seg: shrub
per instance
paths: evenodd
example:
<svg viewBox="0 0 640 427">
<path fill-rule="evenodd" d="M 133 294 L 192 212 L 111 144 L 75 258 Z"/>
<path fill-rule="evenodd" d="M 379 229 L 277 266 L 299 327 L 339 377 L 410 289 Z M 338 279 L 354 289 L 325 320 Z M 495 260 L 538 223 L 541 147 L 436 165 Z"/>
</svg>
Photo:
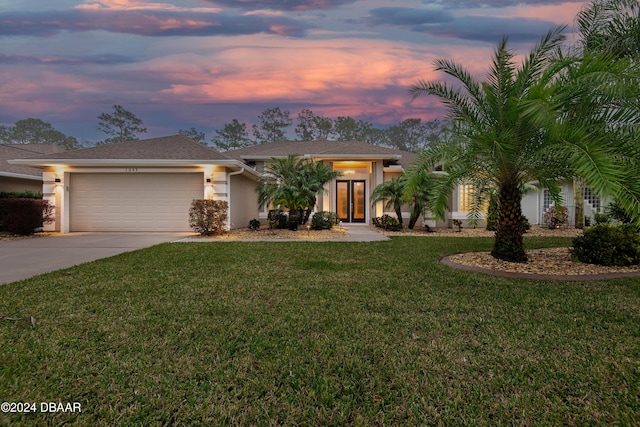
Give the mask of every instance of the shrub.
<svg viewBox="0 0 640 427">
<path fill-rule="evenodd" d="M 288 216 L 279 209 L 273 209 L 269 210 L 267 219 L 270 229 L 283 229 L 287 228 L 288 224 Z"/>
<path fill-rule="evenodd" d="M 226 227 L 228 204 L 226 201 L 214 200 L 197 199 L 192 201 L 191 207 L 189 211 L 189 223 L 191 228 L 202 235 L 220 234 L 226 231 Z"/>
<path fill-rule="evenodd" d="M 555 229 L 567 224 L 569 219 L 568 210 L 566 207 L 559 207 L 551 206 L 544 214 L 543 222 L 551 229 Z"/>
<path fill-rule="evenodd" d="M 579 236 L 573 239 L 572 255 L 577 258 L 580 262 L 594 264 L 609 266 L 614 265 L 618 266 L 635 265 L 640 264 L 640 235 L 635 227 L 629 224 L 623 224 L 615 226 L 604 223 L 600 223 L 584 231 L 582 236 Z"/>
<path fill-rule="evenodd" d="M 397 220 L 399 219 L 386 214 L 381 217 L 378 217 L 373 220 L 375 226 L 386 230 L 393 231 L 399 231 L 403 229 L 402 224 Z"/>
<path fill-rule="evenodd" d="M 35 199 L 42 199 L 43 195 L 40 193 L 34 192 L 27 190 L 28 191 L 20 192 L 0 192 L 0 199 L 9 198 L 14 198 Z"/>
<path fill-rule="evenodd" d="M 523 215 L 521 215 L 520 226 L 523 233 L 525 233 L 530 230 L 531 226 L 529 221 L 527 217 Z"/>
<path fill-rule="evenodd" d="M 0 199 L 0 229 L 15 234 L 27 235 L 33 233 L 37 228 L 42 227 L 44 223 L 48 223 L 53 221 L 53 207 L 49 205 L 47 201 L 38 199 L 28 198 L 8 198 L 4 199 Z"/>
<path fill-rule="evenodd" d="M 596 212 L 592 215 L 594 216 L 594 220 L 596 224 L 607 224 L 611 222 L 611 217 L 609 214 L 605 213 L 600 213 Z"/>
<path fill-rule="evenodd" d="M 457 231 L 460 232 L 461 232 L 462 228 L 462 221 L 457 219 L 453 219 L 452 222 L 454 227 L 457 227 Z"/>
<path fill-rule="evenodd" d="M 260 222 L 259 220 L 254 218 L 255 219 L 250 220 L 249 223 L 249 229 L 254 231 L 259 229 L 260 227 Z"/>
<path fill-rule="evenodd" d="M 634 219 L 628 212 L 623 209 L 616 200 L 608 205 L 606 210 L 608 215 L 613 219 L 618 221 L 622 223 L 633 223 Z"/>
<path fill-rule="evenodd" d="M 326 211 L 321 211 L 323 212 L 318 212 L 314 214 L 312 218 L 311 225 L 312 229 L 316 230 L 331 229 L 337 222 L 337 215 L 334 213 Z"/>
</svg>

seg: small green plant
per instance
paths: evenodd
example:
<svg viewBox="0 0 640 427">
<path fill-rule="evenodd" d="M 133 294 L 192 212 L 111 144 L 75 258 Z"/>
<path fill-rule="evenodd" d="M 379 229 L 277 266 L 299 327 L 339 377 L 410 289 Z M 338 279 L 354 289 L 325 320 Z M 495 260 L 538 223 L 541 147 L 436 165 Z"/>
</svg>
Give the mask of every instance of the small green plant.
<svg viewBox="0 0 640 427">
<path fill-rule="evenodd" d="M 638 265 L 640 262 L 640 234 L 635 226 L 628 224 L 623 224 L 615 226 L 605 223 L 600 223 L 585 230 L 582 235 L 573 239 L 572 255 L 581 262 L 585 263 L 609 266 L 614 265 L 619 266 Z"/>
<path fill-rule="evenodd" d="M 625 211 L 616 200 L 608 205 L 606 210 L 607 214 L 611 217 L 611 219 L 615 220 L 621 223 L 632 223 L 634 218 L 626 211 Z"/>
<path fill-rule="evenodd" d="M 202 199 L 195 199 L 192 202 L 189 212 L 189 223 L 191 228 L 202 235 L 207 235 L 220 234 L 226 232 L 226 227 L 228 204 L 226 201 Z"/>
<path fill-rule="evenodd" d="M 601 213 L 595 212 L 593 215 L 596 225 L 599 224 L 608 224 L 610 223 L 612 218 L 609 214 L 605 213 Z M 585 219 L 585 226 L 586 224 L 586 217 Z"/>
<path fill-rule="evenodd" d="M 561 207 L 551 206 L 544 214 L 543 220 L 545 225 L 550 229 L 556 229 L 568 224 L 569 216 L 567 207 Z"/>
<path fill-rule="evenodd" d="M 288 216 L 284 214 L 282 210 L 278 209 L 269 210 L 267 218 L 269 229 L 286 229 L 288 225 Z"/>
<path fill-rule="evenodd" d="M 531 226 L 529 221 L 527 217 L 523 215 L 522 214 L 520 222 L 521 230 L 525 233 L 530 230 Z"/>
<path fill-rule="evenodd" d="M 590 227 L 591 225 L 591 217 L 587 216 L 586 215 L 584 219 L 585 227 Z"/>
<path fill-rule="evenodd" d="M 326 211 L 321 211 L 323 212 L 318 212 L 313 215 L 311 222 L 311 228 L 315 230 L 331 229 L 337 222 L 337 215 L 334 213 Z"/>
<path fill-rule="evenodd" d="M 461 232 L 462 228 L 462 221 L 457 219 L 453 219 L 452 222 L 454 227 L 457 227 L 457 231 L 460 232 Z"/>
<path fill-rule="evenodd" d="M 402 224 L 398 220 L 398 219 L 387 214 L 386 214 L 381 217 L 378 217 L 373 220 L 375 226 L 390 231 L 399 231 L 403 229 Z"/>
<path fill-rule="evenodd" d="M 259 220 L 254 218 L 255 219 L 250 220 L 249 223 L 249 229 L 255 231 L 259 229 L 260 227 L 260 222 Z"/>
</svg>

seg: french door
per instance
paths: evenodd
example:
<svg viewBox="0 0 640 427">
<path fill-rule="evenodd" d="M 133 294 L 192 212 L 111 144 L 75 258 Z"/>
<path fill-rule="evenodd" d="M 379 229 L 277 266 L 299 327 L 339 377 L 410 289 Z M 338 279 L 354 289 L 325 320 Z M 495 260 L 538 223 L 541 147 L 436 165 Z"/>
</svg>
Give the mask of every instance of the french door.
<svg viewBox="0 0 640 427">
<path fill-rule="evenodd" d="M 366 223 L 366 184 L 364 180 L 338 180 L 336 183 L 336 198 L 337 214 L 339 219 L 344 222 L 351 223 Z"/>
</svg>

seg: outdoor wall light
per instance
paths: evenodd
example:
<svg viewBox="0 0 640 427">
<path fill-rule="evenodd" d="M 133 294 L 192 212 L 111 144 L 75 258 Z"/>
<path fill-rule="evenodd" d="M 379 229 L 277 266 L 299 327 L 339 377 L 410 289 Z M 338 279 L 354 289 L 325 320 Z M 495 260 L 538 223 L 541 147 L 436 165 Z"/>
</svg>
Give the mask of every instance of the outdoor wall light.
<svg viewBox="0 0 640 427">
<path fill-rule="evenodd" d="M 211 178 L 206 178 L 206 182 L 209 183 L 211 183 L 211 181 L 212 183 Z"/>
<path fill-rule="evenodd" d="M 54 182 L 57 183 L 61 183 L 61 179 L 59 178 L 55 178 Z"/>
</svg>

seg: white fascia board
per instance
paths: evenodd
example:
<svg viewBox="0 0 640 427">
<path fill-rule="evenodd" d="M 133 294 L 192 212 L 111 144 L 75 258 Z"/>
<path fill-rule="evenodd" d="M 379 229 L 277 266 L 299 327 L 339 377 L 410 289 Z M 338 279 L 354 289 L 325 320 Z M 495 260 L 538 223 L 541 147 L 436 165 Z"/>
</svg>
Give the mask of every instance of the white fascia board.
<svg viewBox="0 0 640 427">
<path fill-rule="evenodd" d="M 39 181 L 43 182 L 41 181 L 43 180 L 42 176 L 38 176 L 23 174 L 12 173 L 6 172 L 0 172 L 0 176 L 23 179 Z"/>
<path fill-rule="evenodd" d="M 8 160 L 9 163 L 23 166 L 40 167 L 58 167 L 62 165 L 66 166 L 87 167 L 130 167 L 134 166 L 139 167 L 188 167 L 209 165 L 229 167 L 235 171 L 244 169 L 244 173 L 259 179 L 261 174 L 237 160 L 231 159 L 196 160 L 182 159 L 34 159 L 22 159 Z"/>
</svg>

